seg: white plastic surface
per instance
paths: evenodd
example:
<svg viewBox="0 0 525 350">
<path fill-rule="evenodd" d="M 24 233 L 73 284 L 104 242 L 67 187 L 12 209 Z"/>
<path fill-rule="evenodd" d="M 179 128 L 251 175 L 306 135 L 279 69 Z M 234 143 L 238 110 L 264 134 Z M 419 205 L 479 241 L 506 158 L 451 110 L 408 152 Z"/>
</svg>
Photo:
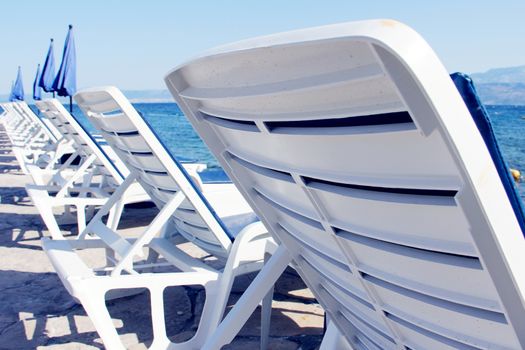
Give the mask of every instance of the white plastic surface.
<svg viewBox="0 0 525 350">
<path fill-rule="evenodd" d="M 293 264 L 324 308 L 338 330 L 355 349 L 459 349 L 525 349 L 525 240 L 487 149 L 465 105 L 443 66 L 432 50 L 418 34 L 401 23 L 389 20 L 374 20 L 313 28 L 252 39 L 218 48 L 172 70 L 164 79 L 181 109 L 278 242 L 282 243 L 293 257 Z M 236 333 L 231 329 L 213 338 L 228 342 L 222 335 Z"/>
</svg>

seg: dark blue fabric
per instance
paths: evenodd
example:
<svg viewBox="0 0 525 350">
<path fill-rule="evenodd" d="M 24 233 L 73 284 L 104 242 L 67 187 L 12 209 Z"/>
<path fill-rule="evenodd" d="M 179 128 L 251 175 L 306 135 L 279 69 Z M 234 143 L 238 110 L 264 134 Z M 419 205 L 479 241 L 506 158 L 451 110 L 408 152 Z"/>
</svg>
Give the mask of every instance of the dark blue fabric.
<svg viewBox="0 0 525 350">
<path fill-rule="evenodd" d="M 73 96 L 76 91 L 76 54 L 73 33 L 73 28 L 71 24 L 65 41 L 61 65 L 53 84 L 53 90 L 56 91 L 59 96 Z"/>
<path fill-rule="evenodd" d="M 41 89 L 39 85 L 38 85 L 40 78 L 40 64 L 38 64 L 36 74 L 35 79 L 33 83 L 33 99 L 36 100 L 41 100 Z"/>
<path fill-rule="evenodd" d="M 12 90 L 12 96 L 15 100 L 19 100 L 23 101 L 24 99 L 24 91 L 22 77 L 21 67 L 19 66 L 18 68 L 17 77 Z"/>
<path fill-rule="evenodd" d="M 525 236 L 525 212 L 523 204 L 517 190 L 508 166 L 503 158 L 494 133 L 491 124 L 488 114 L 481 102 L 478 96 L 472 80 L 469 76 L 461 73 L 453 73 L 451 77 L 466 105 L 482 136 L 492 158 L 513 209 L 517 218 L 522 231 Z"/>
<path fill-rule="evenodd" d="M 14 102 L 15 100 L 14 93 L 13 95 L 14 89 L 14 81 L 12 81 L 9 97 L 9 102 Z"/>
<path fill-rule="evenodd" d="M 46 92 L 53 92 L 53 84 L 55 77 L 55 66 L 54 62 L 53 43 L 53 39 L 51 39 L 49 48 L 46 57 L 38 85 Z"/>
</svg>

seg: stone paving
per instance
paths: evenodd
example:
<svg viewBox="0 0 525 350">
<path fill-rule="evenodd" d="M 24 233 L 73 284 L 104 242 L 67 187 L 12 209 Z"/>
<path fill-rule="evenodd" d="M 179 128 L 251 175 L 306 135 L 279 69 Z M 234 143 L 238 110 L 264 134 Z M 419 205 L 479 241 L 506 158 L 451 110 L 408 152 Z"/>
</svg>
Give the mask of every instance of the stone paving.
<svg viewBox="0 0 525 350">
<path fill-rule="evenodd" d="M 10 150 L 8 138 L 0 124 L 0 349 L 101 349 L 103 346 L 91 322 L 80 305 L 76 304 L 61 284 L 41 247 L 40 238 L 47 235 L 45 227 L 24 189 L 25 183 L 30 182 L 30 178 L 22 174 Z M 288 270 L 277 283 L 274 298 L 270 336 L 270 349 L 317 349 L 321 340 L 323 331 L 323 311 L 311 294 L 293 270 Z M 108 308 L 124 344 L 131 349 L 145 349 L 151 343 L 152 335 L 150 324 L 149 301 L 147 292 L 108 302 Z M 173 341 L 179 342 L 189 338 L 195 331 L 205 297 L 203 290 L 192 287 L 174 287 L 165 291 L 167 331 Z M 233 342 L 225 348 L 230 349 L 258 348 L 260 327 L 258 308 Z M 122 224 L 125 233 L 131 236 L 155 215 L 156 208 L 126 208 Z M 181 243 L 179 247 L 210 264 L 224 264 L 188 243 Z M 230 307 L 239 297 L 254 275 L 238 278 L 229 302 Z M 66 226 L 65 235 L 75 231 L 74 226 Z"/>
</svg>

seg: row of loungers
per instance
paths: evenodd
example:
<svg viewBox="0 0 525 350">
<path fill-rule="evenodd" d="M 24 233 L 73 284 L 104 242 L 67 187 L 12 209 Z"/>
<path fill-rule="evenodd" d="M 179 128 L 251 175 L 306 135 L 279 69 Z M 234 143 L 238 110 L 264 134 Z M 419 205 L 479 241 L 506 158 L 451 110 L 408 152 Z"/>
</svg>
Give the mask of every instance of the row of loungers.
<svg viewBox="0 0 525 350">
<path fill-rule="evenodd" d="M 114 290 L 146 288 L 150 291 L 154 338 L 151 348 L 218 349 L 231 342 L 256 307 L 263 301 L 262 348 L 267 342 L 272 286 L 288 265 L 294 267 L 326 312 L 327 329 L 320 349 L 525 349 L 525 222 L 522 204 L 471 80 L 463 74 L 449 75 L 433 51 L 417 33 L 396 21 L 376 20 L 313 28 L 253 39 L 218 48 L 170 71 L 164 80 L 179 106 L 233 183 L 203 183 L 199 175 L 201 164 L 182 164 L 172 157 L 155 133 L 116 87 L 83 90 L 73 97 L 106 144 L 94 139 L 55 99 L 36 103 L 45 119 L 34 116 L 23 103 L 6 104 L 4 121 L 22 167 L 36 182 L 26 188 L 53 237 L 42 244 L 65 287 L 83 305 L 108 349 L 123 348 L 104 303 Z M 172 344 L 166 335 L 162 297 L 164 288 L 177 285 L 203 285 L 208 295 L 196 335 L 186 343 Z M 137 238 L 129 241 L 119 234 L 118 225 L 124 204 L 151 200 L 161 211 Z M 215 256 L 227 258 L 225 268 L 219 271 L 181 252 L 169 238 L 176 233 Z M 223 312 L 235 275 L 261 270 L 225 318 Z M 51 207 L 63 206 L 65 214 L 76 211 L 79 235 L 71 239 L 63 238 Z M 107 264 L 101 271 L 86 267 L 75 251 L 105 247 Z M 151 267 L 168 262 L 183 272 L 153 274 Z"/>
<path fill-rule="evenodd" d="M 29 130 L 43 127 L 38 120 L 49 122 L 62 136 L 58 138 L 45 140 L 50 145 L 59 142 L 68 143 L 72 152 L 62 165 L 51 152 L 44 157 L 56 159 L 54 166 L 41 166 L 43 155 L 25 156 L 24 165 L 35 182 L 25 187 L 46 224 L 53 240 L 45 239 L 43 246 L 64 285 L 71 295 L 81 303 L 91 319 L 107 348 L 123 348 L 105 305 L 107 299 L 127 294 L 122 291 L 149 288 L 155 338 L 151 348 L 166 347 L 170 343 L 166 334 L 164 321 L 163 292 L 166 287 L 181 285 L 202 285 L 209 296 L 204 308 L 199 329 L 192 339 L 178 346 L 182 348 L 199 348 L 222 317 L 234 277 L 261 269 L 265 253 L 270 253 L 276 248 L 267 231 L 231 182 L 204 183 L 198 176 L 204 165 L 191 163 L 182 165 L 173 158 L 151 129 L 117 88 L 106 88 L 77 94 L 76 99 L 107 144 L 98 143 L 56 99 L 36 102 L 43 118 L 39 118 L 23 103 L 4 104 L 7 113 L 5 124 L 10 135 L 24 134 Z M 124 205 L 151 200 L 159 209 L 159 213 L 136 239 L 124 239 L 118 232 L 118 226 Z M 175 246 L 171 237 L 177 233 L 214 256 L 227 258 L 226 267 L 219 271 L 188 255 Z M 78 236 L 68 239 L 63 236 L 52 209 L 63 206 L 66 216 L 71 206 L 75 206 L 78 219 Z M 101 249 L 106 248 L 107 265 L 92 270 L 75 254 L 75 250 Z M 164 267 L 168 262 L 183 272 L 169 273 L 151 273 L 156 265 Z M 30 118 L 29 126 L 18 122 L 26 117 Z M 78 165 L 71 167 L 72 159 L 81 158 Z M 22 106 L 28 113 L 15 113 Z M 36 145 L 29 143 L 28 150 L 34 149 Z M 149 254 L 143 256 L 146 247 Z M 267 333 L 268 322 L 263 332 Z"/>
</svg>

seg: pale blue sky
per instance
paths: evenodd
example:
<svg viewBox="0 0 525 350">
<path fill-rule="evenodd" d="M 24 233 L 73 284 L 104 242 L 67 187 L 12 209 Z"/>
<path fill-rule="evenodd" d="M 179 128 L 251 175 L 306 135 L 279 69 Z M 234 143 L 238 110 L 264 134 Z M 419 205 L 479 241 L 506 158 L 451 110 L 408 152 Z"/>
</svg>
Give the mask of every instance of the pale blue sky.
<svg viewBox="0 0 525 350">
<path fill-rule="evenodd" d="M 341 22 L 377 18 L 391 18 L 406 23 L 420 33 L 435 50 L 449 71 L 479 72 L 490 68 L 525 65 L 525 0 L 454 0 L 428 1 L 390 0 L 305 1 L 294 0 L 234 1 L 230 0 L 138 1 L 92 0 L 88 1 L 62 0 L 48 0 L 40 1 L 20 0 L 1 3 L 0 38 L 1 51 L 0 66 L 0 93 L 7 93 L 16 75 L 17 66 L 22 65 L 26 94 L 30 94 L 37 63 L 43 64 L 51 36 L 55 39 L 55 61 L 58 70 L 68 23 L 74 24 L 78 64 L 78 88 L 100 85 L 115 85 L 123 89 L 153 89 L 164 88 L 163 77 L 169 69 L 198 53 L 214 46 L 251 37 L 307 27 Z"/>
</svg>

